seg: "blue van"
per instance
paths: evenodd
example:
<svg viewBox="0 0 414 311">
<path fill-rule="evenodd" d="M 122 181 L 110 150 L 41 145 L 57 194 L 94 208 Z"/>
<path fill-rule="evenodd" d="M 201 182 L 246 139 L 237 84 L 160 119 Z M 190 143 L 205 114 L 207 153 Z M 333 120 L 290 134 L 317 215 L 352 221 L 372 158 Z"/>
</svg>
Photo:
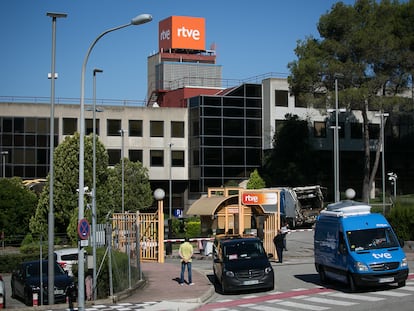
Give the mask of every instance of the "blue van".
<svg viewBox="0 0 414 311">
<path fill-rule="evenodd" d="M 405 286 L 409 271 L 406 256 L 397 237 L 392 228 L 383 215 L 370 212 L 371 206 L 350 200 L 329 204 L 326 209 L 321 212 L 315 224 L 314 243 L 314 252 L 315 266 L 323 283 L 330 279 L 337 280 L 348 284 L 352 292 L 356 291 L 358 287 L 396 283 L 400 287 Z"/>
</svg>

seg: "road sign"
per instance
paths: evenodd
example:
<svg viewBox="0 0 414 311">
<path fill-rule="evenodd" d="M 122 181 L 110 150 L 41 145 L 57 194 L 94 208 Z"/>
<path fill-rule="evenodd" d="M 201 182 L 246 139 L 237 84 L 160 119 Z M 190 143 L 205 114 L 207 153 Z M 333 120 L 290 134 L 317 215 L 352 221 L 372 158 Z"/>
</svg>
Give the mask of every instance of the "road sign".
<svg viewBox="0 0 414 311">
<path fill-rule="evenodd" d="M 84 218 L 80 220 L 78 224 L 78 235 L 81 240 L 86 240 L 89 238 L 90 232 L 90 227 L 89 223 L 87 219 Z"/>
</svg>

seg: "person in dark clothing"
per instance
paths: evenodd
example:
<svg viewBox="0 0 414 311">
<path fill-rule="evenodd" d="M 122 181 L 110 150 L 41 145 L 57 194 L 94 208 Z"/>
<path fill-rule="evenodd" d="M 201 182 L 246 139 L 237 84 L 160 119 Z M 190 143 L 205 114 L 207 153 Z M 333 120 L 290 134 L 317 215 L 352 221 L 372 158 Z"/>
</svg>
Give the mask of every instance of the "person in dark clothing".
<svg viewBox="0 0 414 311">
<path fill-rule="evenodd" d="M 276 236 L 275 236 L 273 240 L 276 250 L 279 264 L 283 262 L 283 256 L 284 244 L 285 234 L 280 231 L 282 230 L 278 230 L 278 232 Z"/>
</svg>

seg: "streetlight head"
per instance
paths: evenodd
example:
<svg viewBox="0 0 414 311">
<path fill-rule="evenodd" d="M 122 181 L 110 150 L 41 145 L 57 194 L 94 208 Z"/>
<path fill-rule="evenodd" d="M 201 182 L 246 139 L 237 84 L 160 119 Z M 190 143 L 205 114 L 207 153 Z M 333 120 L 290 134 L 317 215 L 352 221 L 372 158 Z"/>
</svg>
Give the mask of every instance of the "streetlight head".
<svg viewBox="0 0 414 311">
<path fill-rule="evenodd" d="M 97 68 L 96 67 L 93 71 L 94 74 L 98 73 L 102 73 L 104 71 L 101 69 Z"/>
<path fill-rule="evenodd" d="M 132 25 L 139 25 L 152 21 L 152 15 L 148 14 L 140 14 L 132 19 L 131 22 Z"/>
<path fill-rule="evenodd" d="M 67 14 L 65 13 L 61 13 L 47 12 L 47 14 L 46 15 L 50 17 L 57 18 L 66 18 L 67 16 Z"/>
<path fill-rule="evenodd" d="M 165 196 L 165 191 L 163 189 L 159 188 L 157 188 L 154 192 L 154 196 L 155 200 L 160 201 L 158 200 L 163 200 Z"/>
</svg>

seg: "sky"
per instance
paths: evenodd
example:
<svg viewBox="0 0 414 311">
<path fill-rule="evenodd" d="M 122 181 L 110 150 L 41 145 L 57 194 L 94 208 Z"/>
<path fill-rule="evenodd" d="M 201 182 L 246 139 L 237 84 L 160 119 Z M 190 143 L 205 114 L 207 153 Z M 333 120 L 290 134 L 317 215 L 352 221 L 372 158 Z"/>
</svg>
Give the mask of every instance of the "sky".
<svg viewBox="0 0 414 311">
<path fill-rule="evenodd" d="M 96 76 L 96 95 L 98 99 L 133 100 L 145 100 L 147 87 L 147 58 L 158 51 L 158 23 L 169 16 L 188 16 L 205 18 L 206 38 L 206 49 L 215 46 L 217 56 L 216 63 L 222 66 L 222 79 L 243 80 L 273 72 L 283 75 L 289 74 L 287 64 L 297 59 L 294 52 L 298 40 L 303 40 L 310 36 L 318 37 L 317 24 L 321 15 L 326 14 L 337 1 L 331 0 L 258 0 L 254 1 L 224 0 L 199 1 L 195 0 L 0 0 L 0 97 L 51 97 L 51 82 L 46 78 L 52 67 L 52 18 L 47 16 L 48 12 L 67 13 L 67 18 L 58 18 L 56 22 L 56 53 L 55 72 L 59 74 L 55 84 L 55 98 L 80 98 L 81 86 L 80 87 L 82 64 L 89 47 L 98 35 L 107 30 L 130 22 L 133 17 L 146 12 L 154 17 L 152 22 L 138 26 L 133 26 L 109 33 L 100 39 L 93 49 L 89 57 L 85 77 L 85 98 L 93 98 L 93 69 L 98 68 L 104 71 Z M 355 0 L 342 0 L 347 4 L 353 5 Z"/>
</svg>

